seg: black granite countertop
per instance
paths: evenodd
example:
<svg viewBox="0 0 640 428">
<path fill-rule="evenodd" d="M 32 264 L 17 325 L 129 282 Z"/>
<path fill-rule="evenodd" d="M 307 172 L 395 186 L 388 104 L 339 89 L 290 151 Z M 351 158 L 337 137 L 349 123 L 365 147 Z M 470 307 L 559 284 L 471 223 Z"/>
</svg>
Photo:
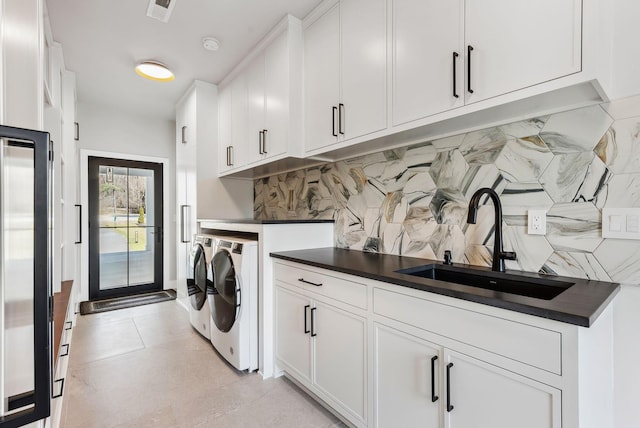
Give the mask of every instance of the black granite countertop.
<svg viewBox="0 0 640 428">
<path fill-rule="evenodd" d="M 334 223 L 334 220 L 313 220 L 315 219 L 307 220 L 294 219 L 278 220 L 267 220 L 245 219 L 215 219 L 211 220 L 205 219 L 200 219 L 197 221 L 204 222 L 212 223 L 233 224 L 266 224 L 285 224 L 308 223 L 308 224 L 315 223 Z"/>
<path fill-rule="evenodd" d="M 470 286 L 408 275 L 396 271 L 429 264 L 442 264 L 442 262 L 418 258 L 382 254 L 335 248 L 318 248 L 314 249 L 271 253 L 272 257 L 398 285 L 466 300 L 585 327 L 592 325 L 600 314 L 607 306 L 620 289 L 620 284 L 614 283 L 507 270 L 507 274 L 524 278 L 549 279 L 575 283 L 551 300 L 546 300 L 479 288 Z M 475 273 L 492 273 L 489 268 L 455 264 L 457 266 L 473 269 Z"/>
</svg>

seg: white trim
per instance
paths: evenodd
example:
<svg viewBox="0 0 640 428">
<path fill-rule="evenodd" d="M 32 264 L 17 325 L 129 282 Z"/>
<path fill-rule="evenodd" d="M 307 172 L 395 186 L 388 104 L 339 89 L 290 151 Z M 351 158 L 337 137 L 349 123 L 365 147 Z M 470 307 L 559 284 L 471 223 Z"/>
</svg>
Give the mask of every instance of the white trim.
<svg viewBox="0 0 640 428">
<path fill-rule="evenodd" d="M 81 227 L 82 231 L 83 241 L 81 245 L 81 267 L 80 290 L 79 295 L 80 301 L 85 301 L 89 299 L 88 278 L 88 256 L 89 250 L 88 241 L 89 237 L 88 216 L 88 157 L 103 157 L 146 162 L 162 163 L 163 167 L 163 229 L 165 232 L 163 238 L 163 289 L 170 288 L 169 274 L 170 268 L 169 252 L 170 238 L 169 227 L 170 221 L 169 202 L 169 158 L 148 156 L 84 149 L 80 149 L 80 185 L 81 193 L 80 197 L 83 208 L 87 214 L 83 215 Z"/>
</svg>

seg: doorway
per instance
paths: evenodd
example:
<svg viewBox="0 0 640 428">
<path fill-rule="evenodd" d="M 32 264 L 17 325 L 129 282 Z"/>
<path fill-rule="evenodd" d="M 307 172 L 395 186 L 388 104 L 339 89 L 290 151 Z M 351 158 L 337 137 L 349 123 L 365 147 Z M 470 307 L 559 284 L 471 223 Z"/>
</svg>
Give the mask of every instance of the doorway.
<svg viewBox="0 0 640 428">
<path fill-rule="evenodd" d="M 163 163 L 158 163 L 88 156 L 89 274 L 89 300 L 95 300 L 113 297 L 118 297 L 163 290 Z"/>
</svg>

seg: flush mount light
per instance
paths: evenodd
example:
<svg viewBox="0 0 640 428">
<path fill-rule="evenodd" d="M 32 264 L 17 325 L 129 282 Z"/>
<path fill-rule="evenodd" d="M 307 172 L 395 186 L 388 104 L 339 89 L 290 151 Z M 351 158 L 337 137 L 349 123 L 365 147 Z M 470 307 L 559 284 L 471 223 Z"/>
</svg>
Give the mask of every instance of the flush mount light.
<svg viewBox="0 0 640 428">
<path fill-rule="evenodd" d="M 211 51 L 216 51 L 218 50 L 220 46 L 220 42 L 216 39 L 212 37 L 206 37 L 202 39 L 202 42 L 204 49 Z"/>
<path fill-rule="evenodd" d="M 163 64 L 156 61 L 144 61 L 135 66 L 135 70 L 137 74 L 145 78 L 156 81 L 171 81 L 175 79 L 174 74 Z"/>
</svg>

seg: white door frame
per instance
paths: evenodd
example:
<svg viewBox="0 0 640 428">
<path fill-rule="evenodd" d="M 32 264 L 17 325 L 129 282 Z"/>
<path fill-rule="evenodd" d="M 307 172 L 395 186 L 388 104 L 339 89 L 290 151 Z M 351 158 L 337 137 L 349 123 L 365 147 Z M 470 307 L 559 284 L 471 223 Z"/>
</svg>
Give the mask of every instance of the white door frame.
<svg viewBox="0 0 640 428">
<path fill-rule="evenodd" d="M 169 255 L 170 234 L 165 231 L 169 231 L 169 197 L 169 162 L 168 158 L 119 153 L 85 149 L 80 149 L 80 179 L 81 199 L 82 209 L 86 211 L 88 208 L 88 157 L 101 157 L 148 162 L 161 163 L 163 167 L 163 230 L 166 232 L 163 235 L 163 289 L 170 288 L 169 279 L 169 272 L 170 268 Z M 89 258 L 89 247 L 88 243 L 89 229 L 88 212 L 82 216 L 82 236 L 86 237 L 81 244 L 81 266 L 80 289 L 80 301 L 85 301 L 89 300 L 88 262 Z"/>
</svg>

